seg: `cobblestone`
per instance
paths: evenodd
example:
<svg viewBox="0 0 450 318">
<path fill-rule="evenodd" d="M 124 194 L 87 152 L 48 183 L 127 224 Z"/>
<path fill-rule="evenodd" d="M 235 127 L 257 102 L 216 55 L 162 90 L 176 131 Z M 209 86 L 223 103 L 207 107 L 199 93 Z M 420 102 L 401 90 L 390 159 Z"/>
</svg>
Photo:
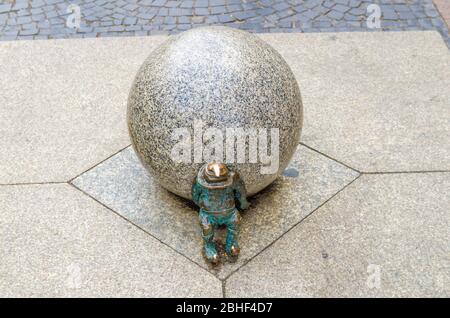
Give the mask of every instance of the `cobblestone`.
<svg viewBox="0 0 450 318">
<path fill-rule="evenodd" d="M 114 0 L 110 1 L 100 0 L 0 0 L 0 40 L 18 39 L 22 37 L 30 38 L 30 32 L 36 38 L 58 38 L 110 36 L 136 36 L 160 33 L 171 34 L 199 26 L 220 24 L 255 32 L 288 32 L 367 31 L 438 30 L 450 48 L 448 28 L 431 0 L 250 0 L 185 0 L 181 1 L 165 0 Z M 381 14 L 380 22 L 381 28 L 373 30 L 368 27 L 366 21 L 368 17 L 367 6 L 372 3 L 379 5 Z M 80 15 L 80 28 L 76 30 L 65 30 L 66 20 L 74 14 L 68 7 L 72 4 L 79 7 Z M 15 34 L 12 26 L 18 26 Z"/>
</svg>

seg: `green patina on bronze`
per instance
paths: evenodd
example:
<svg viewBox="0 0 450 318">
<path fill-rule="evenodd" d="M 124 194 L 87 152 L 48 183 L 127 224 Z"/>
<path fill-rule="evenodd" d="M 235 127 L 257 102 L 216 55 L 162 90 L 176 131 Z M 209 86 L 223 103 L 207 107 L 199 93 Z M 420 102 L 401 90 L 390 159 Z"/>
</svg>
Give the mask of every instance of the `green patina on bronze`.
<svg viewBox="0 0 450 318">
<path fill-rule="evenodd" d="M 209 163 L 201 167 L 196 178 L 192 188 L 192 199 L 200 208 L 199 218 L 202 229 L 202 234 L 204 241 L 204 253 L 207 260 L 213 263 L 218 263 L 218 255 L 214 240 L 214 232 L 217 227 L 223 225 L 227 227 L 227 235 L 225 247 L 226 252 L 232 256 L 237 256 L 240 251 L 238 241 L 238 234 L 240 221 L 241 217 L 238 208 L 245 209 L 249 206 L 246 196 L 246 191 L 245 186 L 238 173 L 230 171 L 226 165 L 215 163 Z"/>
</svg>

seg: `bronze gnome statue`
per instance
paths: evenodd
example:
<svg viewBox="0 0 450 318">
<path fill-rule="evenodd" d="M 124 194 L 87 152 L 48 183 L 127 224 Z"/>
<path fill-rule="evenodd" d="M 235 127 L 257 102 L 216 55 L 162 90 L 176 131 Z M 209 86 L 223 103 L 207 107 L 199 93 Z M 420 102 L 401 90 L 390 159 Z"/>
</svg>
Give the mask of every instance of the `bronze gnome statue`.
<svg viewBox="0 0 450 318">
<path fill-rule="evenodd" d="M 241 209 L 246 209 L 249 205 L 246 198 L 246 192 L 244 183 L 240 178 L 237 172 L 231 172 L 225 164 L 212 162 L 202 166 L 198 173 L 192 188 L 192 199 L 200 208 L 199 216 L 204 242 L 204 253 L 207 260 L 215 264 L 220 260 L 217 251 L 214 241 L 214 232 L 217 227 L 223 225 L 227 227 L 227 234 L 225 248 L 226 252 L 231 256 L 238 256 L 240 251 L 238 240 L 238 233 L 241 216 L 237 207 Z"/>
</svg>

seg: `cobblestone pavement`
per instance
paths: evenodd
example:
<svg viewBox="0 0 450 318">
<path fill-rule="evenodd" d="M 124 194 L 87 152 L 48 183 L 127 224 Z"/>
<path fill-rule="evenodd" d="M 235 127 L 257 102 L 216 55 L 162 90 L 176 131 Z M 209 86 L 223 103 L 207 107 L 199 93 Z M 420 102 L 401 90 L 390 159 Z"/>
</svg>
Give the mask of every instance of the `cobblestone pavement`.
<svg viewBox="0 0 450 318">
<path fill-rule="evenodd" d="M 434 29 L 439 31 L 449 46 L 450 42 L 447 26 L 431 0 L 290 0 L 185 0 L 181 1 L 163 0 L 116 0 L 112 1 L 98 0 L 0 0 L 0 40 L 117 36 L 148 35 L 166 33 L 174 33 L 202 25 L 214 25 L 221 24 L 256 32 L 315 32 L 397 30 L 427 30 Z M 380 28 L 370 28 L 367 23 L 368 17 L 377 15 L 377 11 L 368 10 L 369 4 L 378 4 L 381 13 Z M 80 21 L 79 28 L 70 28 L 67 24 L 68 19 L 72 21 Z"/>
</svg>

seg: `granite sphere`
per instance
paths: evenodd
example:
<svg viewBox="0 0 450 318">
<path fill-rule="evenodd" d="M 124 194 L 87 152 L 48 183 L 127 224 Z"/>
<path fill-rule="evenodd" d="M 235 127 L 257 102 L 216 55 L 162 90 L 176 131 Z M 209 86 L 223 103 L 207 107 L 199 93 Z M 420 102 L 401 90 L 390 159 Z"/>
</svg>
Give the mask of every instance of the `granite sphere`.
<svg viewBox="0 0 450 318">
<path fill-rule="evenodd" d="M 271 184 L 287 166 L 298 145 L 303 121 L 303 112 L 300 91 L 292 71 L 279 53 L 257 36 L 243 31 L 225 27 L 205 27 L 191 30 L 171 37 L 149 55 L 139 70 L 132 85 L 128 101 L 128 126 L 133 146 L 141 162 L 153 177 L 166 189 L 187 199 L 191 199 L 191 187 L 199 168 L 206 162 L 212 160 L 226 162 L 231 169 L 238 171 L 246 186 L 248 195 L 253 195 Z"/>
</svg>

